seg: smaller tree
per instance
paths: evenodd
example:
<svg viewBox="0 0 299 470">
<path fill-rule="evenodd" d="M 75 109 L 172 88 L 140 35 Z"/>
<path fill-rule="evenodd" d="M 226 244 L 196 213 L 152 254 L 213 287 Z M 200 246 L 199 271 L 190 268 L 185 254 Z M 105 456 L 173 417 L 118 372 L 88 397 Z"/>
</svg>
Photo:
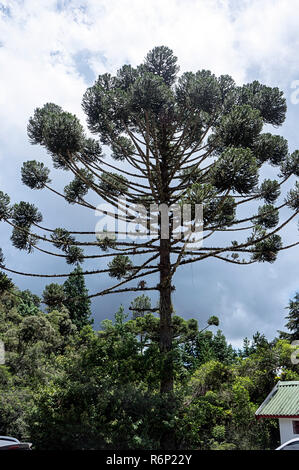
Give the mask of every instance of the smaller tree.
<svg viewBox="0 0 299 470">
<path fill-rule="evenodd" d="M 60 310 L 63 306 L 66 298 L 64 288 L 64 286 L 56 283 L 52 283 L 48 285 L 44 288 L 43 295 L 43 302 L 46 304 L 48 312 L 49 312 L 55 309 Z"/>
<path fill-rule="evenodd" d="M 142 317 L 147 314 L 151 312 L 153 310 L 151 306 L 151 301 L 149 297 L 143 294 L 137 297 L 132 301 L 129 309 L 132 311 L 132 316 L 134 321 L 137 317 Z"/>
<path fill-rule="evenodd" d="M 299 340 L 299 293 L 298 291 L 295 295 L 294 299 L 289 301 L 289 306 L 286 308 L 289 310 L 289 314 L 286 316 L 287 322 L 285 326 L 289 331 L 290 332 L 285 332 L 279 331 L 280 335 L 281 338 L 289 340 L 291 342 L 297 340 Z"/>
<path fill-rule="evenodd" d="M 88 291 L 86 287 L 82 269 L 78 264 L 77 266 L 63 285 L 65 297 L 64 304 L 67 308 L 69 312 L 71 320 L 77 327 L 80 331 L 85 325 L 89 325 L 93 323 L 93 319 L 90 319 L 91 313 L 90 304 L 92 303 L 88 297 Z"/>
<path fill-rule="evenodd" d="M 94 322 L 90 318 L 91 312 L 90 305 L 91 303 L 88 297 L 88 291 L 86 287 L 84 278 L 81 267 L 78 264 L 74 271 L 70 275 L 63 285 L 52 283 L 46 286 L 43 292 L 43 302 L 46 304 L 48 313 L 54 310 L 62 311 L 66 306 L 73 324 L 80 330 L 82 328 L 86 325 L 90 325 Z"/>
<path fill-rule="evenodd" d="M 1 271 L 0 272 L 0 297 L 5 293 L 11 290 L 14 286 L 13 282 L 12 281 L 6 274 Z"/>
<path fill-rule="evenodd" d="M 216 334 L 212 337 L 211 343 L 214 354 L 215 359 L 223 363 L 224 364 L 231 364 L 234 360 L 236 356 L 236 354 L 231 344 L 228 344 L 226 339 L 221 330 L 218 330 Z"/>
<path fill-rule="evenodd" d="M 36 315 L 39 313 L 40 309 L 40 298 L 36 295 L 31 293 L 31 291 L 27 289 L 28 290 L 21 291 L 18 295 L 19 299 L 20 297 L 20 302 L 18 306 L 18 312 L 23 316 Z"/>
</svg>

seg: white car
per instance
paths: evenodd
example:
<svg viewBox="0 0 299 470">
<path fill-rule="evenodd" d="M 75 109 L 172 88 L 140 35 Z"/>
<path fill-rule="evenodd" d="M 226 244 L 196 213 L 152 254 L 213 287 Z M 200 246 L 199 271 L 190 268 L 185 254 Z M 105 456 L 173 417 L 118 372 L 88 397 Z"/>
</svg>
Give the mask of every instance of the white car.
<svg viewBox="0 0 299 470">
<path fill-rule="evenodd" d="M 12 437 L 6 436 L 0 436 L 0 450 L 30 450 L 32 445 L 31 443 L 23 443 L 21 442 L 17 439 Z"/>
<path fill-rule="evenodd" d="M 286 442 L 277 448 L 276 450 L 295 450 L 299 451 L 299 438 L 295 438 Z"/>
</svg>

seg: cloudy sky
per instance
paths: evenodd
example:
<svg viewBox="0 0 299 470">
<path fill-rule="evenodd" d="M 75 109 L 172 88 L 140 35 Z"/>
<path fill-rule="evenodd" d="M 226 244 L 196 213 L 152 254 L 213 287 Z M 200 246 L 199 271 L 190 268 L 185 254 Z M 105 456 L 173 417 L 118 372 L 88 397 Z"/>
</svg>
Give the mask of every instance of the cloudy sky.
<svg viewBox="0 0 299 470">
<path fill-rule="evenodd" d="M 290 152 L 299 148 L 299 106 L 296 102 L 299 76 L 299 0 L 63 0 L 5 0 L 0 3 L 0 190 L 10 194 L 13 202 L 23 200 L 35 203 L 43 213 L 45 225 L 49 227 L 66 226 L 75 229 L 94 230 L 95 216 L 63 204 L 49 193 L 33 191 L 21 184 L 20 169 L 23 161 L 35 159 L 51 164 L 43 149 L 30 146 L 26 133 L 28 119 L 35 108 L 47 102 L 54 102 L 85 120 L 81 107 L 82 95 L 99 74 L 106 72 L 114 73 L 124 63 L 139 64 L 150 49 L 157 45 L 168 45 L 178 57 L 182 73 L 187 70 L 210 69 L 217 75 L 230 73 L 238 84 L 257 79 L 263 83 L 281 88 L 285 93 L 288 104 L 288 114 L 285 124 L 275 132 L 284 135 L 289 141 Z M 276 263 L 247 266 L 236 266 L 226 263 L 210 261 L 186 266 L 175 277 L 174 307 L 177 313 L 187 318 L 196 317 L 202 326 L 210 315 L 215 314 L 220 317 L 221 328 L 233 345 L 239 346 L 245 336 L 251 337 L 258 329 L 271 339 L 283 326 L 288 300 L 299 288 L 298 261 L 299 249 L 281 253 Z M 0 228 L 0 245 L 4 251 L 7 267 L 35 272 L 67 272 L 65 265 L 45 255 L 28 255 L 11 248 L 7 226 L 2 224 Z M 127 308 L 134 295 L 125 297 L 119 294 L 93 301 L 93 310 L 97 327 L 104 318 L 110 317 L 122 302 Z M 29 288 L 37 294 L 42 292 L 45 281 L 13 276 L 14 281 L 22 289 Z M 91 294 L 109 284 L 108 278 L 87 279 Z M 295 221 L 284 233 L 284 242 L 297 242 L 298 234 Z M 57 188 L 61 190 L 68 180 L 66 175 L 53 170 L 52 178 Z"/>
</svg>

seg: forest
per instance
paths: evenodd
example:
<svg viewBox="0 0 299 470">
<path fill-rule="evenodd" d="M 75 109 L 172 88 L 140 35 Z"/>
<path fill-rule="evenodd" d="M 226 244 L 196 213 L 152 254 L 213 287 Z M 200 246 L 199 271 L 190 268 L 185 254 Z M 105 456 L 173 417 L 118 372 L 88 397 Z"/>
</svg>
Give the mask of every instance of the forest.
<svg viewBox="0 0 299 470">
<path fill-rule="evenodd" d="M 41 450 L 116 449 L 159 449 L 161 437 L 171 429 L 175 435 L 175 449 L 226 450 L 245 450 L 274 449 L 279 441 L 278 420 L 256 420 L 254 413 L 278 380 L 299 380 L 299 367 L 291 362 L 292 341 L 299 339 L 299 293 L 289 303 L 286 320 L 286 332 L 277 332 L 277 337 L 270 341 L 259 331 L 251 339 L 245 338 L 243 347 L 237 351 L 230 345 L 221 331 L 218 318 L 212 315 L 205 326 L 198 318 L 186 320 L 174 313 L 173 320 L 173 360 L 175 372 L 174 389 L 171 400 L 160 394 L 159 386 L 161 362 L 159 351 L 159 317 L 151 312 L 150 298 L 142 294 L 133 301 L 128 314 L 121 305 L 113 320 L 103 320 L 100 332 L 93 329 L 88 295 L 81 269 L 78 265 L 72 275 L 62 284 L 48 284 L 40 298 L 28 290 L 21 291 L 2 271 L 0 278 L 0 337 L 5 347 L 5 363 L 0 366 L 0 434 L 13 436 L 33 443 L 33 449 Z M 78 302 L 69 302 L 77 296 Z"/>
</svg>

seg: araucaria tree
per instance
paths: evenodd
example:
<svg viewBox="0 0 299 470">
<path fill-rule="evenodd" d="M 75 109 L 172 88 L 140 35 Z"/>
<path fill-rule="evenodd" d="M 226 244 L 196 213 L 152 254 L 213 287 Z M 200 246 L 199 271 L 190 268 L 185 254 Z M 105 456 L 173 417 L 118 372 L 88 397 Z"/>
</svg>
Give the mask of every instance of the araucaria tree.
<svg viewBox="0 0 299 470">
<path fill-rule="evenodd" d="M 8 196 L 1 193 L 0 218 L 12 226 L 12 242 L 15 247 L 30 252 L 34 249 L 65 258 L 68 264 L 81 263 L 87 258 L 95 261 L 95 271 L 83 271 L 84 275 L 109 275 L 116 279 L 114 285 L 89 297 L 123 292 L 158 290 L 159 296 L 161 370 L 161 393 L 173 391 L 172 311 L 173 277 L 178 267 L 209 258 L 213 258 L 242 266 L 258 262 L 274 262 L 279 251 L 295 245 L 284 246 L 279 233 L 299 212 L 299 183 L 280 196 L 284 183 L 292 177 L 299 175 L 299 150 L 289 154 L 287 141 L 283 137 L 269 133 L 269 126 L 278 127 L 285 121 L 286 103 L 282 92 L 277 88 L 266 87 L 257 81 L 238 87 L 228 74 L 217 77 L 209 71 L 186 72 L 178 76 L 177 59 L 169 48 L 163 46 L 155 48 L 148 53 L 143 64 L 135 68 L 126 64 L 114 75 L 102 74 L 84 95 L 82 105 L 87 117 L 88 129 L 99 141 L 87 136 L 77 117 L 50 102 L 35 111 L 28 124 L 28 134 L 31 143 L 43 146 L 52 157 L 54 167 L 71 173 L 75 176 L 61 193 L 51 186 L 50 170 L 42 162 L 26 161 L 22 168 L 22 182 L 33 189 L 45 189 L 73 204 L 82 206 L 89 210 L 96 211 L 87 194 L 91 190 L 112 209 L 102 210 L 105 216 L 114 216 L 114 209 L 118 208 L 118 224 L 135 221 L 138 215 L 133 205 L 142 204 L 147 209 L 154 206 L 154 217 L 163 206 L 169 209 L 169 237 L 161 237 L 163 216 L 156 218 L 156 230 L 143 234 L 149 219 L 143 211 L 139 216 L 143 237 L 132 239 L 123 237 L 121 228 L 113 239 L 108 232 L 97 239 L 94 232 L 74 232 L 69 227 L 47 228 L 41 225 L 42 215 L 34 205 L 22 201 L 12 207 Z M 193 230 L 202 222 L 195 217 L 195 204 L 203 204 L 203 244 L 196 247 L 190 246 L 190 233 L 177 237 L 174 228 L 177 218 L 171 208 L 177 205 L 191 204 L 191 226 Z M 265 164 L 277 168 L 277 179 L 261 179 L 259 175 Z M 155 274 L 160 276 L 158 281 L 149 286 L 145 280 L 148 276 L 153 280 Z M 107 261 L 107 268 L 98 269 L 99 261 Z M 1 259 L 3 269 L 14 272 Z M 46 248 L 50 243 L 61 252 Z M 42 276 L 63 277 L 69 274 L 46 275 Z M 104 158 L 103 148 L 112 158 Z M 283 208 L 283 221 L 278 219 Z M 126 196 L 126 204 L 118 199 Z"/>
<path fill-rule="evenodd" d="M 43 303 L 47 306 L 47 310 L 50 312 L 55 309 L 61 309 L 63 306 L 67 308 L 73 324 L 80 330 L 86 325 L 90 325 L 94 322 L 90 318 L 91 314 L 90 305 L 90 300 L 88 297 L 88 291 L 85 285 L 85 280 L 82 272 L 82 268 L 78 265 L 68 278 L 63 285 L 52 283 L 46 286 L 43 293 Z"/>
</svg>

